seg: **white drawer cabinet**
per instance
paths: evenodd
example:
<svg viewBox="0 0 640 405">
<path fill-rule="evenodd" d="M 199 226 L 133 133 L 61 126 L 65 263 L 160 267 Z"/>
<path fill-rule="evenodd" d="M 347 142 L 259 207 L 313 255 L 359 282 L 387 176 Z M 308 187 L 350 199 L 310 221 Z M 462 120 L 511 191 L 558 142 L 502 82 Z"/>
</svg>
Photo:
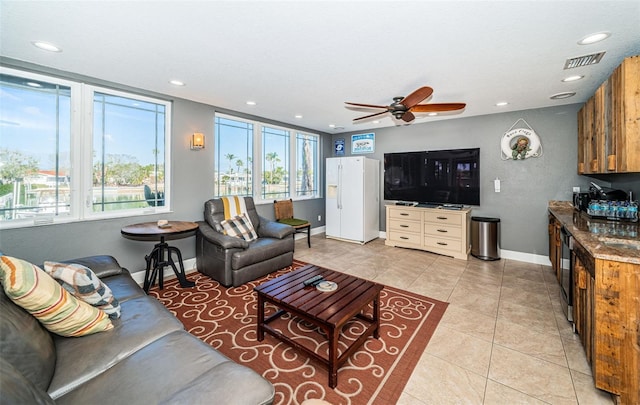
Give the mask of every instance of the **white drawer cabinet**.
<svg viewBox="0 0 640 405">
<path fill-rule="evenodd" d="M 391 246 L 419 249 L 454 257 L 459 259 L 468 260 L 470 249 L 470 219 L 471 209 L 455 210 L 450 210 L 439 208 L 427 208 L 386 205 L 386 228 L 387 238 L 384 244 Z"/>
</svg>

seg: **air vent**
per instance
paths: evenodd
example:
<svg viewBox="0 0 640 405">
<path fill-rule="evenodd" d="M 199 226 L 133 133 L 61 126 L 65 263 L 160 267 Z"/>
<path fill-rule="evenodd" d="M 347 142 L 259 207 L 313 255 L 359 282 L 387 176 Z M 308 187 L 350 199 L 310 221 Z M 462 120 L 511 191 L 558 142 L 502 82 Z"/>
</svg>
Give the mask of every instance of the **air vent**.
<svg viewBox="0 0 640 405">
<path fill-rule="evenodd" d="M 38 216 L 34 217 L 34 225 L 42 225 L 53 224 L 54 220 L 53 215 L 41 215 L 43 216 Z"/>
<path fill-rule="evenodd" d="M 585 66 L 587 66 L 599 63 L 603 57 L 605 53 L 605 51 L 597 53 L 583 56 L 567 59 L 564 66 L 564 70 Z"/>
</svg>

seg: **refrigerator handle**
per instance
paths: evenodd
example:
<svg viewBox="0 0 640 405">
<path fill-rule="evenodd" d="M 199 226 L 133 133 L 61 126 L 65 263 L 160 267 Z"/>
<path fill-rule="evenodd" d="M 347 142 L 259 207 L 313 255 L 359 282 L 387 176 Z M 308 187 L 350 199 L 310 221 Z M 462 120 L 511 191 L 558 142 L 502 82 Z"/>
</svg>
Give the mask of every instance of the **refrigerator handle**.
<svg viewBox="0 0 640 405">
<path fill-rule="evenodd" d="M 342 195 L 342 187 L 341 183 L 342 173 L 342 166 L 340 163 L 338 166 L 338 183 L 337 202 L 337 207 L 338 209 L 342 209 L 342 203 L 341 199 Z"/>
</svg>

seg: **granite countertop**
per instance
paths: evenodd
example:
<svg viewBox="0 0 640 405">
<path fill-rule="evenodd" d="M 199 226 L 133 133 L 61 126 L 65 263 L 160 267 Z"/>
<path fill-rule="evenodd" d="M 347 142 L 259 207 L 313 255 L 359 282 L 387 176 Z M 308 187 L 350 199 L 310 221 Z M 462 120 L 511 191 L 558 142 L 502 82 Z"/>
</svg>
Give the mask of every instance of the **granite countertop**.
<svg viewBox="0 0 640 405">
<path fill-rule="evenodd" d="M 591 218 L 584 213 L 574 210 L 571 201 L 550 201 L 548 206 L 549 212 L 555 216 L 575 239 L 582 246 L 595 258 L 606 260 L 640 264 L 640 225 L 636 223 L 609 221 Z"/>
</svg>

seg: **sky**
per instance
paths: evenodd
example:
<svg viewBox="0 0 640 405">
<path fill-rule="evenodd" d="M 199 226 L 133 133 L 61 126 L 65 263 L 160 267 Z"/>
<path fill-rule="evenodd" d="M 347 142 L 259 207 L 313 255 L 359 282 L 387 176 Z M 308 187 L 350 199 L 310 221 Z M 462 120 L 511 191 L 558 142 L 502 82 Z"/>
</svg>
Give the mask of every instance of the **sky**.
<svg viewBox="0 0 640 405">
<path fill-rule="evenodd" d="M 70 153 L 71 115 L 71 104 L 68 88 L 56 94 L 51 92 L 25 90 L 3 84 L 0 88 L 0 148 L 20 151 L 26 155 L 35 157 L 44 171 L 54 169 L 54 156 L 57 150 L 61 157 L 68 159 Z M 154 149 L 164 150 L 163 145 L 156 146 L 155 141 L 156 123 L 160 134 L 164 131 L 164 115 L 148 109 L 156 107 L 151 103 L 137 102 L 132 104 L 130 99 L 109 97 L 107 101 L 127 103 L 127 107 L 111 104 L 105 104 L 100 101 L 94 103 L 94 133 L 97 137 L 94 151 L 101 151 L 101 140 L 103 132 L 106 153 L 134 156 L 141 165 L 155 163 Z M 60 140 L 56 146 L 56 138 Z M 103 114 L 107 120 L 102 120 Z M 89 136 L 84 133 L 79 136 Z"/>
</svg>

